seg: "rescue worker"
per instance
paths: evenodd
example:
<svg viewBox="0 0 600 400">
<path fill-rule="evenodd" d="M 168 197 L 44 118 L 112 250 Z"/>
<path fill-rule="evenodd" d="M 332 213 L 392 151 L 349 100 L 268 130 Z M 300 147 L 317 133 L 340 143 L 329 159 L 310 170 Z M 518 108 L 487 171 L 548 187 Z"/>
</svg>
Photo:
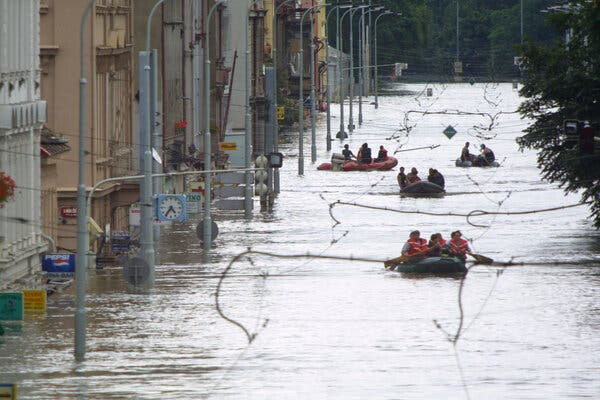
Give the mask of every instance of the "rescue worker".
<svg viewBox="0 0 600 400">
<path fill-rule="evenodd" d="M 357 159 L 360 163 L 369 164 L 373 161 L 372 160 L 371 149 L 369 148 L 367 143 L 364 143 L 359 150 L 357 155 Z"/>
<path fill-rule="evenodd" d="M 437 171 L 436 169 L 430 168 L 429 171 L 428 181 L 435 184 L 439 186 L 443 189 L 445 188 L 445 180 L 442 174 Z"/>
<path fill-rule="evenodd" d="M 489 148 L 484 145 L 486 144 L 481 144 L 480 149 L 481 147 L 481 154 L 479 157 L 480 165 L 485 166 L 490 166 L 495 160 L 495 156 L 493 151 Z"/>
<path fill-rule="evenodd" d="M 411 261 L 417 261 L 424 258 L 428 248 L 426 239 L 420 238 L 420 232 L 417 230 L 410 232 L 409 238 L 402 248 L 402 256 L 409 256 Z"/>
<path fill-rule="evenodd" d="M 418 172 L 416 168 L 412 166 L 411 171 L 406 177 L 407 177 L 407 182 L 409 185 L 418 182 L 422 180 L 418 177 Z"/>
<path fill-rule="evenodd" d="M 469 161 L 474 161 L 475 156 L 471 154 L 470 155 L 469 148 L 470 143 L 468 142 L 466 142 L 461 152 L 461 156 L 460 158 L 462 162 Z"/>
<path fill-rule="evenodd" d="M 379 150 L 377 158 L 376 157 L 375 162 L 381 162 L 386 160 L 387 158 L 387 150 L 381 145 Z"/>
<path fill-rule="evenodd" d="M 439 257 L 447 255 L 446 239 L 445 241 L 440 233 L 436 233 L 431 235 L 430 240 L 427 247 L 431 250 L 428 253 L 428 257 Z"/>
<path fill-rule="evenodd" d="M 448 243 L 448 247 L 449 255 L 461 259 L 464 263 L 466 260 L 466 255 L 471 253 L 467 240 L 462 239 L 462 233 L 458 230 L 451 233 L 451 239 Z"/>
<path fill-rule="evenodd" d="M 356 159 L 356 158 L 353 153 L 349 148 L 349 145 L 345 143 L 344 148 L 342 151 L 342 155 L 343 155 L 345 160 L 348 161 L 352 160 L 353 158 Z"/>
<path fill-rule="evenodd" d="M 407 176 L 404 171 L 405 171 L 405 168 L 404 167 L 400 167 L 399 172 L 397 176 L 398 183 L 401 189 L 405 188 L 408 185 L 407 180 Z"/>
</svg>

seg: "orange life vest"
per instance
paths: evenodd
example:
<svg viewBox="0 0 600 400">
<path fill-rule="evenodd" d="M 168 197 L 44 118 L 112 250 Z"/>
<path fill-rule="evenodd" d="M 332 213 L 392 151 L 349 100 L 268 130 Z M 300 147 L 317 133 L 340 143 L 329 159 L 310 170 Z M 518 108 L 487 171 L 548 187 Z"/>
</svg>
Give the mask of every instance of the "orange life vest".
<svg viewBox="0 0 600 400">
<path fill-rule="evenodd" d="M 417 239 L 413 239 L 411 238 L 406 242 L 410 244 L 410 249 L 407 251 L 407 255 L 413 255 L 424 251 L 428 249 L 427 242 L 425 239 L 421 238 Z"/>
<path fill-rule="evenodd" d="M 465 239 L 459 238 L 457 242 L 453 239 L 449 242 L 450 248 L 452 252 L 452 253 L 457 254 L 466 255 L 468 248 L 468 243 Z"/>
</svg>

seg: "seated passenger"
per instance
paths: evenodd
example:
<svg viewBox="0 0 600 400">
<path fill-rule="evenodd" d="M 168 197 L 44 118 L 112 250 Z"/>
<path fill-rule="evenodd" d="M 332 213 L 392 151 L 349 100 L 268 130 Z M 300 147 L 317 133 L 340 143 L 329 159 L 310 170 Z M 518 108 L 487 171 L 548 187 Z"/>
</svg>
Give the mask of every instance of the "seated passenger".
<svg viewBox="0 0 600 400">
<path fill-rule="evenodd" d="M 377 158 L 376 157 L 375 162 L 381 162 L 386 160 L 387 158 L 387 150 L 382 146 L 380 146 L 380 147 Z"/>
<path fill-rule="evenodd" d="M 404 171 L 405 171 L 405 168 L 401 166 L 399 172 L 397 176 L 398 183 L 401 189 L 405 188 L 408 185 L 407 180 L 407 176 Z"/>
<path fill-rule="evenodd" d="M 428 257 L 437 257 L 446 256 L 448 253 L 446 245 L 446 241 L 442 237 L 441 233 L 436 233 L 431 235 L 430 240 L 428 244 L 428 248 L 430 249 L 428 253 Z"/>
<path fill-rule="evenodd" d="M 469 147 L 470 143 L 468 142 L 466 142 L 461 152 L 461 158 L 460 156 L 461 161 L 466 162 L 464 161 L 469 161 L 473 162 L 476 157 L 469 152 Z"/>
<path fill-rule="evenodd" d="M 462 233 L 458 230 L 451 233 L 451 239 L 448 243 L 448 247 L 449 255 L 461 259 L 464 263 L 466 260 L 466 254 L 471 253 L 467 240 L 462 239 Z"/>
<path fill-rule="evenodd" d="M 485 166 L 490 166 L 495 160 L 495 156 L 493 151 L 489 148 L 484 145 L 486 144 L 481 144 L 480 149 L 481 147 L 481 155 L 478 157 L 480 165 Z"/>
<path fill-rule="evenodd" d="M 410 173 L 406 175 L 407 181 L 408 185 L 418 182 L 422 180 L 418 177 L 418 172 L 416 168 L 414 167 L 412 167 Z"/>
<path fill-rule="evenodd" d="M 436 170 L 437 169 L 430 168 L 429 171 L 428 181 L 437 185 L 444 189 L 445 186 L 445 181 L 443 175 Z"/>
<path fill-rule="evenodd" d="M 357 158 L 360 163 L 366 164 L 370 164 L 372 161 L 371 149 L 369 148 L 367 143 L 364 143 L 361 147 L 358 153 Z"/>
<path fill-rule="evenodd" d="M 401 252 L 402 256 L 408 256 L 408 259 L 412 262 L 417 261 L 424 258 L 428 250 L 427 241 L 420 237 L 420 231 L 416 230 L 411 232 L 409 238 L 403 247 Z"/>
<path fill-rule="evenodd" d="M 356 158 L 353 153 L 349 148 L 349 145 L 345 143 L 344 148 L 342 151 L 342 155 L 343 155 L 345 160 L 348 161 L 349 161 Z"/>
</svg>

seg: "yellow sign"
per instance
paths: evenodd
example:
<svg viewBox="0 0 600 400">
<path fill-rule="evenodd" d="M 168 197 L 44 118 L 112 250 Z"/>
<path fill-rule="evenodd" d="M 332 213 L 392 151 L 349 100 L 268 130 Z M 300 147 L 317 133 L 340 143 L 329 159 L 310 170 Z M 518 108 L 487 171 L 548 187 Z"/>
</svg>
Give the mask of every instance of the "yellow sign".
<svg viewBox="0 0 600 400">
<path fill-rule="evenodd" d="M 7 400 L 17 400 L 17 385 L 15 384 L 0 384 L 0 399 Z"/>
<path fill-rule="evenodd" d="M 279 120 L 283 120 L 284 118 L 285 112 L 285 108 L 282 106 L 278 106 L 277 109 L 277 119 Z"/>
<path fill-rule="evenodd" d="M 45 311 L 46 309 L 46 290 L 22 290 L 24 297 L 24 310 Z"/>
<path fill-rule="evenodd" d="M 237 150 L 237 143 L 235 142 L 220 142 L 219 144 L 221 152 L 222 151 L 232 151 Z"/>
</svg>

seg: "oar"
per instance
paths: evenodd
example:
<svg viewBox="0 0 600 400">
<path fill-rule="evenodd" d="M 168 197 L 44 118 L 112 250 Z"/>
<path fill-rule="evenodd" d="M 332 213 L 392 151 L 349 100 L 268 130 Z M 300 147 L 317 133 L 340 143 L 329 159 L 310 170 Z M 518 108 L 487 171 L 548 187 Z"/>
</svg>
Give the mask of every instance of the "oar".
<svg viewBox="0 0 600 400">
<path fill-rule="evenodd" d="M 493 263 L 493 259 L 490 258 L 479 254 L 469 253 L 467 253 L 471 256 L 478 262 L 484 264 L 491 264 Z"/>
<path fill-rule="evenodd" d="M 384 261 L 384 266 L 387 270 L 391 266 L 395 265 L 395 264 L 407 261 L 412 258 L 421 255 L 429 253 L 433 249 L 438 246 L 437 245 L 435 246 L 427 249 L 418 253 L 416 253 L 412 255 L 402 255 L 398 257 Z"/>
</svg>

